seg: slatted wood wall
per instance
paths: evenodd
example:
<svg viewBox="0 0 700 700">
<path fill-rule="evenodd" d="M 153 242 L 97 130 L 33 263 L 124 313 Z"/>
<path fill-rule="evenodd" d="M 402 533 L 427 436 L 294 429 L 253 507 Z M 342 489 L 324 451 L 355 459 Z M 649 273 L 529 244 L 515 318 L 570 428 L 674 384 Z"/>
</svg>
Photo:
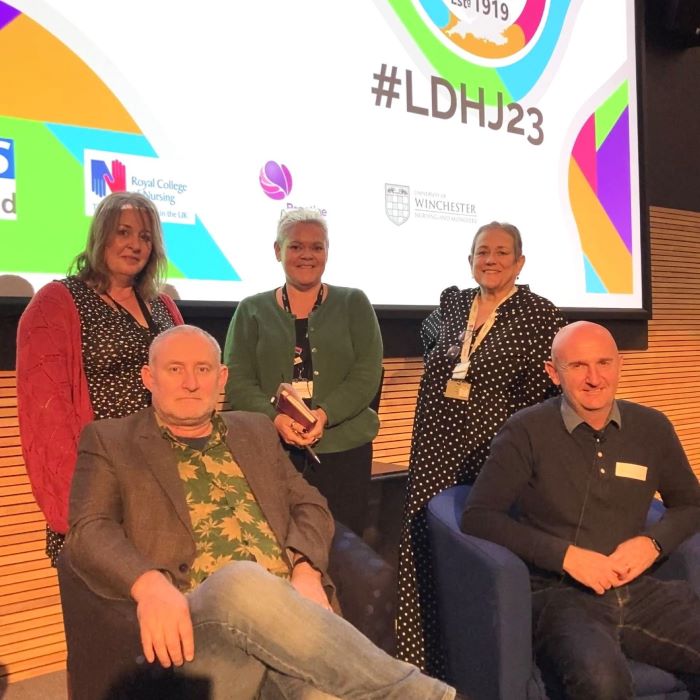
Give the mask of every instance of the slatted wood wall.
<svg viewBox="0 0 700 700">
<path fill-rule="evenodd" d="M 649 343 L 647 351 L 625 353 L 623 369 L 618 395 L 656 408 L 666 413 L 675 426 L 695 473 L 700 477 L 700 213 L 651 207 L 650 213 L 652 256 L 653 318 L 649 324 Z"/>
<path fill-rule="evenodd" d="M 60 669 L 65 666 L 66 651 L 61 610 L 56 576 L 44 554 L 45 522 L 33 499 L 25 471 L 21 451 L 17 415 L 15 381 L 14 373 L 0 372 L 0 676 L 7 675 L 14 681 Z"/>
<path fill-rule="evenodd" d="M 654 316 L 649 325 L 649 347 L 646 352 L 626 352 L 619 395 L 664 410 L 673 421 L 696 473 L 700 472 L 700 214 L 657 208 L 651 210 Z M 21 455 L 16 413 L 16 397 L 14 373 L 0 373 L 0 684 L 4 675 L 12 682 L 64 667 L 66 655 L 56 576 L 44 556 L 44 522 L 32 498 Z M 381 430 L 375 442 L 375 462 L 387 464 L 387 471 L 407 467 L 414 408 L 422 367 L 421 358 L 395 358 L 384 360 L 385 376 L 380 406 Z"/>
</svg>

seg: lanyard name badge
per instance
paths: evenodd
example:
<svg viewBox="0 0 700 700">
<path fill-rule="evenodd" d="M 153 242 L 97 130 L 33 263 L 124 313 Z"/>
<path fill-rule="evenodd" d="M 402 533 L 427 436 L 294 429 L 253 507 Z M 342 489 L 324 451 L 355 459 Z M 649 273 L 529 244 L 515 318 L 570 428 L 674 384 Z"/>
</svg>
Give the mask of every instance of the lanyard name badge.
<svg viewBox="0 0 700 700">
<path fill-rule="evenodd" d="M 444 394 L 445 397 L 464 401 L 468 401 L 471 389 L 471 383 L 466 381 L 472 356 L 494 325 L 497 315 L 498 307 L 517 291 L 517 287 L 513 287 L 509 294 L 498 304 L 481 327 L 475 339 L 473 339 L 479 305 L 479 295 L 477 295 L 472 303 L 461 349 L 460 358 L 453 371 L 452 378 L 448 380 Z"/>
<path fill-rule="evenodd" d="M 292 386 L 302 399 L 311 399 L 313 394 L 313 380 L 307 380 L 300 377 L 294 377 L 292 381 Z M 294 370 L 296 373 L 296 368 L 301 366 L 303 363 L 302 354 L 303 356 L 303 348 L 299 346 L 295 346 L 295 355 L 293 360 Z"/>
<path fill-rule="evenodd" d="M 313 380 L 309 380 L 295 376 L 292 381 L 292 386 L 302 399 L 311 400 L 313 395 Z M 297 344 L 294 350 L 293 367 L 295 375 L 298 369 L 300 373 L 304 371 L 303 347 Z M 293 313 L 290 304 L 285 282 L 281 292 L 284 310 L 291 314 Z M 312 309 L 311 314 L 319 308 L 323 301 L 323 286 L 321 284 L 316 300 Z M 306 339 L 308 339 L 308 328 L 307 326 Z"/>
</svg>

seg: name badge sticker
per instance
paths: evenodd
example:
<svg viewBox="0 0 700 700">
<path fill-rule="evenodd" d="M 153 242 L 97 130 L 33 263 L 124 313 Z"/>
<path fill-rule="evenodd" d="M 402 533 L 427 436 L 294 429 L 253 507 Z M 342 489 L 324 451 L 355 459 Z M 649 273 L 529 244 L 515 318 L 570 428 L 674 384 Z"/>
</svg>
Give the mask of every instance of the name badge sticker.
<svg viewBox="0 0 700 700">
<path fill-rule="evenodd" d="M 648 467 L 636 464 L 623 462 L 616 462 L 615 475 L 619 477 L 628 478 L 646 482 Z"/>
</svg>

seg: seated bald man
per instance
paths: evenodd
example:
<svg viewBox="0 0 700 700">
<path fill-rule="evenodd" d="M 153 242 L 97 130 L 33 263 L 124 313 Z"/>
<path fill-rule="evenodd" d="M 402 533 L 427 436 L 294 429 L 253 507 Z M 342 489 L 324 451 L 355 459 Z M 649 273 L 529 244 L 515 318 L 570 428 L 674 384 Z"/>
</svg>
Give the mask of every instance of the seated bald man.
<svg viewBox="0 0 700 700">
<path fill-rule="evenodd" d="M 107 605 L 110 598 L 135 600 L 144 654 L 148 660 L 182 667 L 184 673 L 209 680 L 212 700 L 268 697 L 302 698 L 454 699 L 452 688 L 385 654 L 332 610 L 333 588 L 326 571 L 334 524 L 324 498 L 303 479 L 284 454 L 272 422 L 261 414 L 243 412 L 217 413 L 214 407 L 228 377 L 216 339 L 198 328 L 184 325 L 165 331 L 154 340 L 141 378 L 152 394 L 153 406 L 126 418 L 94 422 L 83 431 L 70 502 L 70 527 L 64 555 L 69 566 Z"/>
<path fill-rule="evenodd" d="M 658 580 L 646 574 L 650 566 L 700 529 L 700 489 L 671 423 L 659 411 L 615 398 L 622 360 L 610 332 L 595 323 L 579 322 L 562 328 L 554 339 L 547 372 L 564 394 L 513 415 L 494 439 L 489 456 L 467 499 L 461 523 L 464 532 L 507 546 L 527 563 L 531 574 L 534 646 L 539 667 L 567 699 L 596 700 L 631 698 L 635 695 L 625 656 L 681 674 L 696 694 L 700 669 L 700 602 L 686 582 Z M 647 528 L 645 522 L 650 503 L 658 490 L 667 509 L 662 519 Z M 508 512 L 517 503 L 519 516 L 515 520 Z"/>
</svg>

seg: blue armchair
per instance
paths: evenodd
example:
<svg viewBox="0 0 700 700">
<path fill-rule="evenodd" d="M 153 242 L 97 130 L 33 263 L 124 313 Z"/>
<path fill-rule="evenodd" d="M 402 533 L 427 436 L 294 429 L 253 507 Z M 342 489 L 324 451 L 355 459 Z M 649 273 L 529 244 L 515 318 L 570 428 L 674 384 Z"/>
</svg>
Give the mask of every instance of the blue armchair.
<svg viewBox="0 0 700 700">
<path fill-rule="evenodd" d="M 428 524 L 433 550 L 436 590 L 447 657 L 448 678 L 458 689 L 476 700 L 546 700 L 547 696 L 537 668 L 534 663 L 531 639 L 531 608 L 528 570 L 522 560 L 504 547 L 460 532 L 459 523 L 470 486 L 456 486 L 434 497 L 428 504 Z M 672 674 L 642 663 L 630 661 L 637 697 L 646 700 L 683 700 L 689 697 L 684 684 Z M 687 579 L 700 593 L 700 535 L 696 535 L 682 544 L 674 553 L 655 568 L 654 574 L 665 579 Z M 661 518 L 664 508 L 656 501 L 648 512 L 651 521 Z"/>
</svg>

